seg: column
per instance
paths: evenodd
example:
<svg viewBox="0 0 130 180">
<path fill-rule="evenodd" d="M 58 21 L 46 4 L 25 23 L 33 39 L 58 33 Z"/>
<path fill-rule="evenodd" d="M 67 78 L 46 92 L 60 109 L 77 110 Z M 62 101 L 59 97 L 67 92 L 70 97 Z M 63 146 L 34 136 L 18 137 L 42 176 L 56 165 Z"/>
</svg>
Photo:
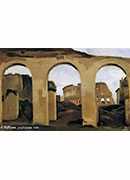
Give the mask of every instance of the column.
<svg viewBox="0 0 130 180">
<path fill-rule="evenodd" d="M 81 95 L 82 111 L 83 125 L 85 125 L 97 127 L 97 122 L 98 116 L 96 103 L 95 90 L 95 78 L 91 77 L 91 72 L 90 74 L 89 73 L 83 78 L 81 90 Z"/>
<path fill-rule="evenodd" d="M 37 77 L 33 77 L 33 124 L 47 125 L 49 124 L 48 115 L 48 95 L 47 86 L 47 82 L 46 78 Z"/>
</svg>

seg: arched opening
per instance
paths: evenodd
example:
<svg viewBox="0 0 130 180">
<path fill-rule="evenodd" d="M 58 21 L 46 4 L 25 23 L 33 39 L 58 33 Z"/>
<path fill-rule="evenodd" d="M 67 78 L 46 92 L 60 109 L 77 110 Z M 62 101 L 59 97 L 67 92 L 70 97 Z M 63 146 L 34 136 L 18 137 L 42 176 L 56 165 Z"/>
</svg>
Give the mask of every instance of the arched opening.
<svg viewBox="0 0 130 180">
<path fill-rule="evenodd" d="M 48 105 L 49 119 L 50 125 L 58 127 L 78 126 L 82 124 L 81 111 L 81 85 L 80 74 L 78 70 L 73 66 L 70 64 L 61 64 L 55 66 L 49 71 L 48 78 Z"/>
<path fill-rule="evenodd" d="M 13 125 L 19 125 L 28 124 L 32 123 L 33 114 L 32 95 L 32 76 L 30 71 L 26 66 L 19 64 L 14 64 L 5 69 L 3 73 L 2 86 L 2 112 L 3 112 L 2 116 L 3 122 L 4 124 Z"/>
<path fill-rule="evenodd" d="M 125 123 L 128 116 L 128 110 L 127 112 L 128 106 L 128 86 L 127 75 L 124 70 L 120 67 L 116 65 L 105 65 L 99 69 L 96 75 L 96 103 L 98 111 L 98 125 L 113 127 L 118 127 L 127 125 Z"/>
</svg>

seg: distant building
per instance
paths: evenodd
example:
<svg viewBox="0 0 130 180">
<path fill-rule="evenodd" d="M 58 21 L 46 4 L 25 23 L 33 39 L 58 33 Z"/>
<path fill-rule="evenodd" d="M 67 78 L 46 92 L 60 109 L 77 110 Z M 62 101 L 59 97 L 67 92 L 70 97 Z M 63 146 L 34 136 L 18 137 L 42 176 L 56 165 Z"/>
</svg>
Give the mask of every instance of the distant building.
<svg viewBox="0 0 130 180">
<path fill-rule="evenodd" d="M 79 92 L 81 92 L 80 88 L 81 90 L 81 86 L 79 83 L 77 86 L 71 85 L 69 85 L 63 88 L 64 100 L 66 100 L 71 102 L 77 105 L 80 105 L 81 103 L 81 93 Z"/>
<path fill-rule="evenodd" d="M 102 82 L 98 82 L 97 84 L 96 82 L 96 97 L 97 105 L 99 106 L 110 105 L 114 104 L 114 99 L 113 101 L 112 93 L 109 89 L 106 83 Z"/>
<path fill-rule="evenodd" d="M 109 105 L 114 104 L 114 101 L 112 96 L 112 92 L 111 92 L 106 84 L 107 83 L 101 82 L 97 83 L 96 84 L 96 97 L 97 105 L 100 106 Z M 67 100 L 77 105 L 80 105 L 81 103 L 81 84 L 76 85 L 78 86 L 70 85 L 63 88 L 64 98 L 64 100 Z"/>
<path fill-rule="evenodd" d="M 117 96 L 117 103 L 120 104 L 124 105 L 125 107 L 125 117 L 128 121 L 129 113 L 129 97 L 128 82 L 127 77 L 125 77 L 125 78 L 120 80 L 120 87 L 116 90 Z"/>
<path fill-rule="evenodd" d="M 127 78 L 122 79 L 120 81 L 120 85 L 118 89 L 116 90 L 117 98 L 117 104 L 125 104 L 125 100 L 128 99 L 128 83 Z"/>
</svg>

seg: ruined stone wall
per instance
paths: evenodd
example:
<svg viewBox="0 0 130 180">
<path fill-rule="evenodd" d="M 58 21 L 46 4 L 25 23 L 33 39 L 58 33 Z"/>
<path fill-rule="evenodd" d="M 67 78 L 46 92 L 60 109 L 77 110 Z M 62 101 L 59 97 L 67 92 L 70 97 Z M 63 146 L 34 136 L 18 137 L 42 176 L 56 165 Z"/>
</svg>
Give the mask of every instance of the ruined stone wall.
<svg viewBox="0 0 130 180">
<path fill-rule="evenodd" d="M 125 101 L 123 100 L 128 99 L 129 95 L 128 88 L 128 83 L 127 78 L 123 78 L 125 79 L 121 79 L 120 82 L 120 101 Z"/>
<path fill-rule="evenodd" d="M 4 76 L 3 77 L 3 112 L 3 120 L 15 120 L 17 119 L 19 115 L 20 101 L 24 101 L 27 100 L 32 103 L 32 78 L 27 75 L 21 75 L 17 74 L 13 75 L 14 74 L 9 74 Z"/>
<path fill-rule="evenodd" d="M 9 89 L 20 92 L 23 88 L 23 83 L 21 75 L 17 74 L 12 75 L 14 74 L 7 74 L 9 75 L 4 75 L 3 78 L 3 82 L 2 89 L 3 95 L 5 95 L 8 89 Z"/>
<path fill-rule="evenodd" d="M 18 92 L 16 96 L 14 93 L 10 93 L 5 99 L 3 103 L 3 120 L 9 121 L 10 120 L 16 120 L 18 118 L 19 114 L 19 99 Z"/>
<path fill-rule="evenodd" d="M 5 75 L 3 78 L 3 94 L 2 98 L 3 102 L 2 100 L 3 108 L 3 120 L 16 120 L 18 118 L 19 114 L 19 93 L 22 89 L 23 88 L 22 79 L 20 75 L 14 74 L 16 75 L 8 74 L 10 75 Z"/>
<path fill-rule="evenodd" d="M 129 91 L 128 82 L 127 78 L 123 78 L 125 79 L 121 79 L 120 82 L 120 86 L 116 92 L 117 94 L 118 104 L 123 104 L 125 107 L 125 117 L 127 121 L 128 121 L 130 113 L 130 109 L 129 98 Z"/>
</svg>

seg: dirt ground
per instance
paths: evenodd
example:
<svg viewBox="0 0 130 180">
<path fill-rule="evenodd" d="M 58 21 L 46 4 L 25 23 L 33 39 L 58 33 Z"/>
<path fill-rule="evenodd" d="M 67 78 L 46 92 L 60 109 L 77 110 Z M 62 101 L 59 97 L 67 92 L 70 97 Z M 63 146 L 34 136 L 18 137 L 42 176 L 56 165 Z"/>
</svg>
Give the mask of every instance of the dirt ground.
<svg viewBox="0 0 130 180">
<path fill-rule="evenodd" d="M 1 127 L 0 125 L 0 130 L 5 130 L 10 131 L 8 130 L 15 131 L 126 131 L 130 130 L 130 127 L 126 127 L 124 126 L 115 128 L 109 127 L 105 127 L 101 126 L 97 128 L 91 127 L 83 127 L 82 125 L 81 112 L 77 110 L 71 110 L 73 109 L 58 113 L 58 119 L 55 121 L 51 121 L 49 126 L 36 125 L 32 125 L 32 123 L 25 119 L 20 119 L 12 121 L 4 121 L 2 125 Z"/>
</svg>

